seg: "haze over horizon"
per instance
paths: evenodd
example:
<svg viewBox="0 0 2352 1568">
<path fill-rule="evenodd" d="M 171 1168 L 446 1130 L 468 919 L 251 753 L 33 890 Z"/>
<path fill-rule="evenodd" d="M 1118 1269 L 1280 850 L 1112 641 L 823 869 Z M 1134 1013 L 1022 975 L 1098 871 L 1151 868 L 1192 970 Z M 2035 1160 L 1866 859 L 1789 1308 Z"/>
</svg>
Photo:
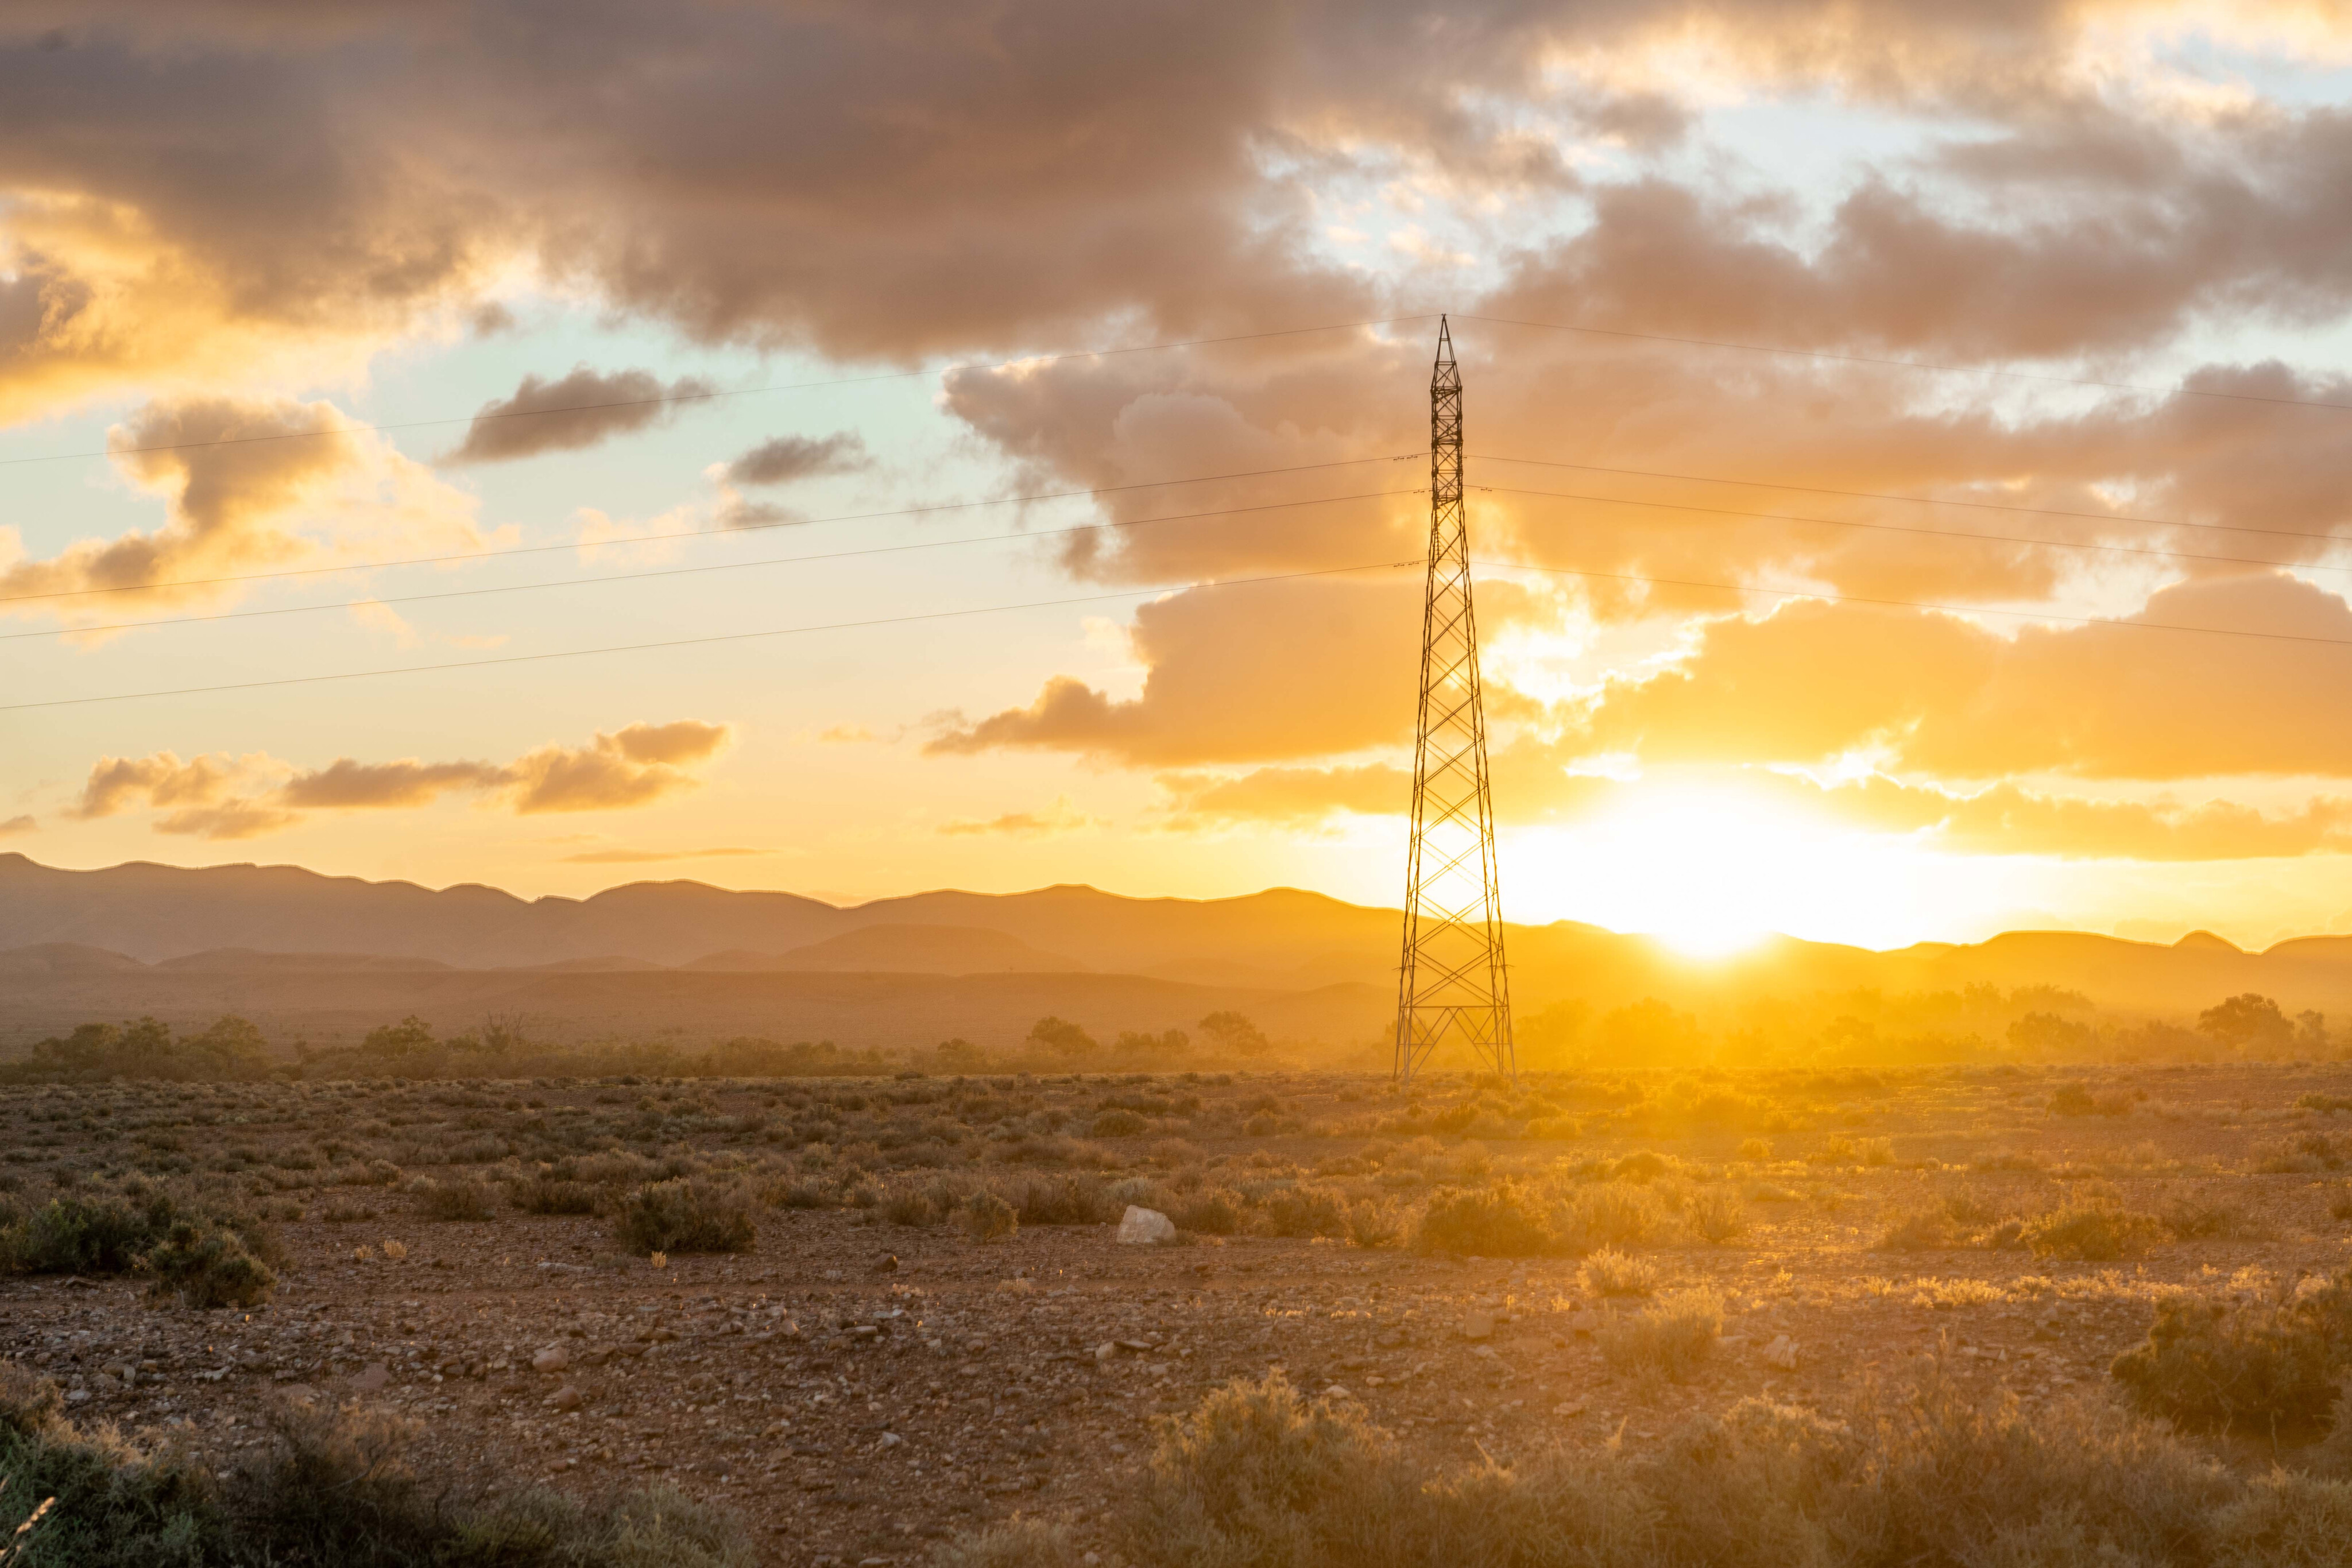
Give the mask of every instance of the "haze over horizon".
<svg viewBox="0 0 2352 1568">
<path fill-rule="evenodd" d="M 2352 251 L 2340 171 L 2352 149 L 2352 25 L 2298 5 L 2091 5 L 1794 10 L 1748 0 L 1607 7 L 921 8 L 899 16 L 755 5 L 348 8 L 299 21 L 264 6 L 105 1 L 0 19 L 0 89 L 23 108 L 0 160 L 0 846 L 60 867 L 283 860 L 330 873 L 581 896 L 634 871 L 858 902 L 925 889 L 1085 883 L 1131 895 L 1226 896 L 1289 884 L 1383 908 L 1400 900 L 1410 746 L 1428 368 L 1439 310 L 1460 350 L 1505 908 L 1728 953 L 1770 931 L 1881 949 L 2043 927 L 2164 941 L 2207 928 L 2245 947 L 2352 928 L 2352 756 L 2341 720 L 2352 637 Z"/>
</svg>

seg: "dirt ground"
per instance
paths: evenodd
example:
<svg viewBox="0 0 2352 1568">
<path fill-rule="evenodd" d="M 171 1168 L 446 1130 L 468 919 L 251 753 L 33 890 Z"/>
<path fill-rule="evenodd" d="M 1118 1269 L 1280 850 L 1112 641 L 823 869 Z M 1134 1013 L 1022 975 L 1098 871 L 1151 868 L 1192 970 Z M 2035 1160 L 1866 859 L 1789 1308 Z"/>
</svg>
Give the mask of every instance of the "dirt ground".
<svg viewBox="0 0 2352 1568">
<path fill-rule="evenodd" d="M 1725 1080 L 1748 1108 L 1703 1119 L 1613 1103 L 1553 1139 L 1380 1132 L 1402 1104 L 1378 1082 L 1258 1076 L 1192 1090 L 1200 1108 L 1086 1146 L 1117 1172 L 1178 1158 L 1214 1178 L 1371 1183 L 1418 1160 L 1422 1178 L 1381 1188 L 1408 1210 L 1400 1246 L 1248 1233 L 1121 1246 L 1109 1225 L 1033 1225 L 984 1243 L 949 1225 L 891 1224 L 875 1193 L 929 1174 L 868 1158 L 867 1191 L 846 1207 L 761 1206 L 751 1252 L 646 1259 L 620 1251 L 609 1219 L 499 1211 L 486 1221 L 430 1222 L 406 1190 L 348 1187 L 264 1165 L 304 1218 L 278 1220 L 289 1260 L 273 1299 L 249 1312 L 150 1305 L 134 1279 L 0 1276 L 0 1354 L 57 1379 L 79 1419 L 226 1455 L 257 1441 L 270 1400 L 371 1401 L 418 1420 L 422 1461 L 493 1484 L 537 1481 L 591 1496 L 658 1477 L 742 1516 L 778 1564 L 913 1563 L 933 1541 L 1017 1511 L 1099 1521 L 1150 1454 L 1154 1426 L 1223 1380 L 1279 1369 L 1300 1388 L 1349 1399 L 1436 1462 L 1524 1454 L 1543 1444 L 1651 1443 L 1682 1416 L 1759 1395 L 1815 1406 L 1937 1356 L 1985 1400 L 2107 1397 L 2106 1364 L 2144 1335 L 2159 1291 L 2276 1293 L 2352 1264 L 2343 1171 L 2352 1148 L 2351 1066 L 2037 1072 L 1927 1070 L 1803 1084 Z M 1715 1244 L 1678 1232 L 1626 1250 L 1654 1266 L 1650 1294 L 1709 1285 L 1723 1302 L 1721 1334 L 1681 1383 L 1604 1357 L 1605 1325 L 1643 1298 L 1604 1299 L 1577 1256 L 1465 1259 L 1412 1249 L 1409 1207 L 1433 1185 L 1576 1169 L 1586 1179 L 1640 1179 L 1645 1151 L 1670 1167 L 1651 1179 L 1719 1187 L 1738 1199 L 1738 1233 Z M 163 1117 L 173 1090 L 0 1090 L 0 1166 L 21 1201 L 126 1163 L 122 1130 Z M 1989 1244 L 1895 1249 L 1883 1245 L 1895 1218 L 1958 1196 L 1985 1211 L 2031 1216 L 2086 1199 L 2175 1218 L 2173 1238 L 2124 1260 L 2079 1260 Z M 247 1108 L 149 1142 L 188 1166 L 228 1142 L 253 1155 L 316 1143 L 337 1118 L 361 1126 L 333 1168 L 390 1134 L 379 1099 L 430 1100 L 424 1087 L 314 1091 L 245 1088 L 210 1103 Z M 776 1085 L 728 1082 L 680 1092 L 712 1132 L 685 1147 L 735 1145 Z M 610 1102 L 605 1084 L 476 1085 L 483 1104 L 542 1119 Z M 1082 1104 L 1180 1086 L 1074 1078 L 1007 1092 Z M 2055 1114 L 2053 1092 L 2079 1080 L 2111 1113 Z M 1424 1111 L 1474 1095 L 1458 1081 L 1424 1090 Z M 793 1133 L 751 1149 L 806 1154 Z"/>
</svg>

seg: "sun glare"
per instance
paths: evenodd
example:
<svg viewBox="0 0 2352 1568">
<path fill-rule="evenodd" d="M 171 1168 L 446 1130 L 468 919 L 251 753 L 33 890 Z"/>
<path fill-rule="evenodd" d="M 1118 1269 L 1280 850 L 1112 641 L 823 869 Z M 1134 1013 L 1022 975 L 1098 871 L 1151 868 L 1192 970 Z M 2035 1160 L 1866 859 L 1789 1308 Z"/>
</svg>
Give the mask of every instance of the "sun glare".
<svg viewBox="0 0 2352 1568">
<path fill-rule="evenodd" d="M 1507 901 L 1531 918 L 1577 918 L 1619 930 L 1646 932 L 1695 958 L 1729 956 L 1775 933 L 1883 948 L 1947 933 L 1954 915 L 2010 891 L 1987 884 L 1996 867 L 1964 867 L 1899 835 L 1865 831 L 1772 801 L 1734 786 L 1655 781 L 1620 806 L 1574 828 L 1533 830 L 1513 836 L 1504 851 Z"/>
</svg>

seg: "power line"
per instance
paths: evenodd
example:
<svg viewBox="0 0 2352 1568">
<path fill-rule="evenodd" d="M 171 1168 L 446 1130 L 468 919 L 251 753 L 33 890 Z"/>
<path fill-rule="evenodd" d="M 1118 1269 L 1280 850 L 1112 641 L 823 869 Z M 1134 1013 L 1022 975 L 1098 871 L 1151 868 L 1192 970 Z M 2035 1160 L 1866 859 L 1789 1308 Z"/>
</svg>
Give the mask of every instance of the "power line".
<svg viewBox="0 0 2352 1568">
<path fill-rule="evenodd" d="M 428 557 L 355 562 L 253 573 L 0 596 L 0 604 L 179 588 L 203 587 L 415 566 L 466 563 L 525 555 L 703 538 L 730 538 L 770 529 L 920 516 L 937 512 L 1118 494 L 1139 490 L 1412 459 L 1424 455 L 1417 452 L 1131 484 L 933 504 L 910 507 L 813 518 L 762 520 L 677 534 L 646 533 Z"/>
<path fill-rule="evenodd" d="M 767 392 L 823 389 L 952 374 L 968 371 L 998 371 L 1027 365 L 1165 350 L 1400 324 L 1433 319 L 1427 314 L 1170 341 L 1029 355 L 993 363 L 959 363 L 930 369 L 789 383 L 771 383 L 751 387 L 666 393 L 652 397 L 475 413 L 371 424 L 352 423 L 331 428 L 0 459 L 0 466 L 169 452 L 361 434 L 381 434 L 479 422 L 702 402 Z"/>
<path fill-rule="evenodd" d="M 2352 647 L 2352 639 L 2242 629 L 2063 615 L 2041 612 L 1832 593 L 1813 589 L 1781 590 L 1765 587 L 1483 559 L 1473 564 L 1502 570 L 1529 571 L 1593 580 L 1631 582 L 1835 602 L 1935 611 L 1961 615 L 1989 615 L 2074 625 L 2226 636 L 2236 638 Z"/>
<path fill-rule="evenodd" d="M 1622 476 L 1738 487 L 1766 488 L 1858 499 L 1879 500 L 2105 522 L 2118 522 L 2162 528 L 2247 534 L 2330 542 L 2352 542 L 2344 535 L 2149 517 L 2136 515 L 2042 507 L 1969 499 L 1852 490 L 1788 483 L 1609 466 L 1598 465 L 1471 453 L 1475 461 L 1570 469 Z"/>
<path fill-rule="evenodd" d="M 1166 594 L 1390 570 L 1423 569 L 1426 560 L 1418 558 L 1238 579 L 1213 580 L 1089 595 L 696 637 L 417 665 L 311 674 L 191 687 L 100 695 L 0 705 L 2 712 L 203 695 L 545 662 L 614 653 L 637 653 L 835 631 L 850 630 L 1151 597 Z M 1814 589 L 1783 589 L 1489 559 L 1474 559 L 1472 565 L 1496 570 L 1822 601 L 1932 611 L 1965 616 L 1986 615 L 2055 623 L 2334 646 L 2352 647 L 2352 638 L 2067 615 L 1973 605 L 1832 593 Z"/>
<path fill-rule="evenodd" d="M 644 643 L 513 655 L 429 664 L 310 674 L 193 687 L 100 695 L 0 705 L 2 712 L 341 682 L 383 676 L 465 670 L 607 654 L 637 653 L 816 632 L 869 628 L 1023 611 L 1155 597 L 1161 594 L 1310 579 L 1376 570 L 1422 568 L 1423 561 L 1419 558 L 1236 579 L 1205 580 L 1097 594 Z"/>
<path fill-rule="evenodd" d="M 1978 374 L 2062 385 L 2168 396 L 2189 396 L 2229 401 L 2352 412 L 2352 403 L 2201 389 L 2182 384 L 2169 387 L 2001 369 L 1990 366 L 1965 366 L 1886 356 L 1874 356 L 1591 326 L 1456 313 L 1457 319 L 1488 324 L 1609 337 L 1949 374 Z"/>
<path fill-rule="evenodd" d="M 1084 534 L 1375 498 L 1427 494 L 1425 488 L 1402 488 L 1069 527 L 1062 528 L 912 542 L 782 558 L 719 562 L 538 582 L 486 586 L 332 602 L 0 633 L 0 641 L 58 637 L 400 604 L 842 559 L 977 544 L 1042 540 Z"/>
<path fill-rule="evenodd" d="M 1612 497 L 1522 489 L 1506 486 L 1476 486 L 1477 489 L 1501 494 L 1694 513 L 1707 516 L 1769 520 L 1922 536 L 2205 562 L 2254 565 L 2336 573 L 2352 572 L 2352 567 L 2213 555 L 2145 547 L 1989 534 L 1961 530 L 1699 506 Z"/>
</svg>

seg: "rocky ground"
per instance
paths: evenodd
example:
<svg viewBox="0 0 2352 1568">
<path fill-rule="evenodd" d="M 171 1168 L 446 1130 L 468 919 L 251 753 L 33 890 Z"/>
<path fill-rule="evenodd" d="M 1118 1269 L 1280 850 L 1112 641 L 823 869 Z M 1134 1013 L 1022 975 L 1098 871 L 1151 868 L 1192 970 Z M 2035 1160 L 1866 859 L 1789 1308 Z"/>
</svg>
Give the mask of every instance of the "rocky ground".
<svg viewBox="0 0 2352 1568">
<path fill-rule="evenodd" d="M 2111 1149 L 2098 1182 L 2134 1206 L 2221 1194 L 2255 1221 L 2114 1264 L 2039 1259 L 2017 1249 L 1881 1250 L 1882 1217 L 1965 1180 L 1990 1199 L 2052 1179 L 1945 1163 L 1935 1145 L 1987 1141 L 1984 1125 L 1943 1125 L 1921 1110 L 1887 1167 L 1759 1167 L 1738 1240 L 1645 1249 L 1659 1290 L 1710 1284 L 1726 1310 L 1720 1339 L 1684 1383 L 1611 1366 L 1595 1340 L 1609 1316 L 1643 1304 L 1597 1296 L 1574 1259 L 1459 1260 L 1321 1239 L 1181 1237 L 1175 1245 L 1120 1246 L 1110 1226 L 1033 1226 L 987 1243 L 948 1227 L 895 1227 L 871 1208 L 764 1208 L 750 1254 L 650 1260 L 618 1253 L 606 1220 L 510 1214 L 475 1223 L 427 1223 L 394 1206 L 373 1220 L 282 1226 L 290 1258 L 273 1300 L 248 1313 L 152 1306 L 130 1281 L 0 1276 L 0 1354 L 56 1378 L 80 1420 L 112 1422 L 136 1439 L 187 1441 L 225 1458 L 258 1440 L 272 1400 L 367 1400 L 416 1418 L 422 1459 L 497 1485 L 533 1479 L 591 1495 L 656 1477 L 736 1511 L 781 1564 L 912 1563 L 936 1540 L 1017 1511 L 1098 1521 L 1150 1452 L 1154 1419 L 1185 1410 L 1219 1381 L 1279 1369 L 1300 1387 L 1349 1399 L 1437 1461 L 1510 1457 L 1546 1443 L 1652 1442 L 1682 1416 L 1759 1394 L 1812 1406 L 1935 1355 L 1983 1397 L 2042 1401 L 2103 1392 L 2106 1362 L 2143 1336 L 2160 1290 L 2273 1291 L 2352 1261 L 2328 1174 L 2238 1169 L 2211 1153 L 2243 1131 L 2209 1115 L 2151 1127 L 2020 1120 L 1995 1134 L 2005 1148 L 2039 1139 L 2063 1166 L 2070 1140 Z"/>
</svg>

